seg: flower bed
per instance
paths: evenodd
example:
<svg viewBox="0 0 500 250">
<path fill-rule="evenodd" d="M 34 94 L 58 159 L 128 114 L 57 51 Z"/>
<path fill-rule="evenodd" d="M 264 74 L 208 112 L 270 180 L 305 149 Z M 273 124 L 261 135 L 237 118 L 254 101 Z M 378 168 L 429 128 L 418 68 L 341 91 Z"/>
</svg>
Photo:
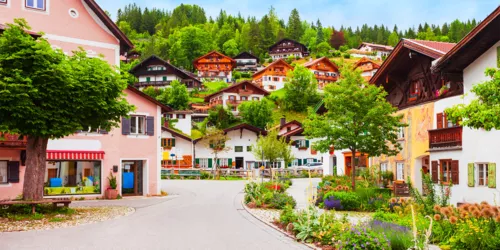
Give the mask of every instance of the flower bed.
<svg viewBox="0 0 500 250">
<path fill-rule="evenodd" d="M 296 202 L 293 197 L 285 193 L 286 189 L 290 186 L 285 182 L 268 182 L 262 183 L 250 182 L 245 187 L 245 196 L 244 201 L 247 206 L 251 208 L 263 208 L 282 209 L 288 205 L 294 207 L 296 206 Z"/>
</svg>

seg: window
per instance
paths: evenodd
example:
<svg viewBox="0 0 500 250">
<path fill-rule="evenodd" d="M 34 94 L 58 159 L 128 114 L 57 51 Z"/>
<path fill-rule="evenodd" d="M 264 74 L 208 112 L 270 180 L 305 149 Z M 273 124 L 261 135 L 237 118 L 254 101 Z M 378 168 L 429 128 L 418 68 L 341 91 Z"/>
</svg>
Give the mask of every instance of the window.
<svg viewBox="0 0 500 250">
<path fill-rule="evenodd" d="M 251 152 L 252 150 L 252 146 L 247 146 L 247 152 Z"/>
<path fill-rule="evenodd" d="M 387 172 L 388 168 L 388 163 L 386 162 L 382 163 L 380 165 L 380 172 Z"/>
<path fill-rule="evenodd" d="M 186 115 L 184 114 L 177 114 L 177 119 L 185 119 L 186 117 Z"/>
<path fill-rule="evenodd" d="M 398 139 L 403 139 L 405 138 L 405 134 L 404 131 L 405 127 L 400 127 L 398 131 Z"/>
<path fill-rule="evenodd" d="M 288 126 L 287 128 L 287 132 L 290 132 L 291 130 L 291 126 Z"/>
<path fill-rule="evenodd" d="M 243 146 L 235 146 L 235 152 L 243 152 Z"/>
<path fill-rule="evenodd" d="M 36 9 L 41 10 L 45 10 L 45 1 L 47 0 L 26 0 L 25 5 L 28 8 Z"/>
<path fill-rule="evenodd" d="M 436 125 L 438 129 L 445 128 L 449 128 L 458 126 L 458 124 L 454 124 L 451 120 L 447 120 L 446 114 L 444 113 L 437 113 L 436 116 Z"/>
<path fill-rule="evenodd" d="M 6 5 L 7 4 L 7 0 L 0 0 L 0 5 Z M 1 179 L 0 182 L 1 184 Z"/>
<path fill-rule="evenodd" d="M 451 179 L 451 160 L 440 160 L 441 168 L 441 181 L 445 183 L 449 182 Z"/>
<path fill-rule="evenodd" d="M 397 170 L 396 168 L 397 173 L 396 174 L 397 180 L 404 180 L 404 163 L 400 162 L 398 162 L 396 166 L 397 166 Z"/>
<path fill-rule="evenodd" d="M 131 116 L 130 121 L 130 134 L 145 134 L 145 123 L 146 125 L 145 118 L 147 117 L 143 116 Z"/>
<path fill-rule="evenodd" d="M 477 164 L 478 176 L 478 186 L 488 186 L 488 164 L 484 163 L 479 163 L 481 164 Z"/>
<path fill-rule="evenodd" d="M 411 82 L 410 89 L 410 101 L 416 100 L 420 92 L 420 85 L 419 80 L 418 80 Z"/>
<path fill-rule="evenodd" d="M 279 78 L 277 77 L 273 77 L 273 81 L 279 81 Z"/>
<path fill-rule="evenodd" d="M 207 158 L 200 158 L 199 161 L 199 167 L 202 168 L 208 168 L 209 166 L 209 159 Z"/>
<path fill-rule="evenodd" d="M 307 140 L 297 140 L 296 143 L 297 147 L 300 148 L 308 148 L 309 146 L 309 141 Z"/>
<path fill-rule="evenodd" d="M 170 149 L 173 147 L 175 147 L 175 139 L 171 138 L 162 138 L 161 143 L 161 145 L 163 148 Z"/>
<path fill-rule="evenodd" d="M 101 161 L 47 161 L 44 181 L 47 185 L 44 189 L 44 195 L 54 196 L 55 195 L 69 195 L 73 194 L 77 195 L 86 194 L 101 194 Z"/>
<path fill-rule="evenodd" d="M 229 98 L 229 100 L 235 100 L 236 99 L 235 96 L 230 95 Z"/>
<path fill-rule="evenodd" d="M 249 97 L 243 96 L 242 95 L 241 100 L 245 101 L 249 99 L 247 98 Z"/>
<path fill-rule="evenodd" d="M 8 162 L 6 161 L 0 161 L 0 184 L 9 182 L 8 181 Z"/>
<path fill-rule="evenodd" d="M 271 90 L 275 90 L 276 88 L 277 87 L 273 85 L 269 85 L 269 89 Z"/>
<path fill-rule="evenodd" d="M 258 102 L 259 98 L 260 97 L 252 97 L 252 100 L 257 100 Z"/>
</svg>

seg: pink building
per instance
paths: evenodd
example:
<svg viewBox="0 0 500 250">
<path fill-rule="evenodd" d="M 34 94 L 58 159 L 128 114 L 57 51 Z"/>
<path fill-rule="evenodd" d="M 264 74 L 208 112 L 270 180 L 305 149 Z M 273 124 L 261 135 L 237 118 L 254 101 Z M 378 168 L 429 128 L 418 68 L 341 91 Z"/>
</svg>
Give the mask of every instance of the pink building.
<svg viewBox="0 0 500 250">
<path fill-rule="evenodd" d="M 130 118 L 123 118 L 120 127 L 109 131 L 92 128 L 86 131 L 78 131 L 73 135 L 57 140 L 50 140 L 48 144 L 44 196 L 72 196 L 101 197 L 109 186 L 107 178 L 112 173 L 117 179 L 119 193 L 123 195 L 154 195 L 160 192 L 160 175 L 162 154 L 161 143 L 161 114 L 173 110 L 132 87 L 128 87 L 125 91 L 128 102 L 136 107 Z M 25 18 L 29 23 L 33 32 L 43 31 L 50 43 L 68 53 L 81 47 L 91 56 L 103 55 L 110 64 L 119 66 L 119 56 L 131 48 L 132 44 L 93 0 L 0 0 L 0 33 L 4 23 L 12 23 L 14 18 Z M 22 194 L 23 180 L 25 170 L 26 138 L 20 138 L 16 135 L 7 135 L 0 142 L 0 199 L 12 199 Z"/>
</svg>

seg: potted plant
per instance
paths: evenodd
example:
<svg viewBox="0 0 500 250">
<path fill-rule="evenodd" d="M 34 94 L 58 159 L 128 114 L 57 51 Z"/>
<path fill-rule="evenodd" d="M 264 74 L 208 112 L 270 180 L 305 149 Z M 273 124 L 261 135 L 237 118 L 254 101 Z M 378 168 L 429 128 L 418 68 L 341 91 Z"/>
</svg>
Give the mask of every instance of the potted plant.
<svg viewBox="0 0 500 250">
<path fill-rule="evenodd" d="M 385 187 L 388 187 L 390 184 L 390 180 L 391 182 L 394 178 L 394 175 L 392 171 L 386 171 L 381 174 L 383 181 Z"/>
<path fill-rule="evenodd" d="M 117 181 L 115 176 L 110 172 L 110 174 L 108 178 L 109 183 L 109 187 L 106 189 L 105 194 L 106 199 L 116 199 L 118 196 L 118 191 L 116 190 L 117 186 Z"/>
</svg>

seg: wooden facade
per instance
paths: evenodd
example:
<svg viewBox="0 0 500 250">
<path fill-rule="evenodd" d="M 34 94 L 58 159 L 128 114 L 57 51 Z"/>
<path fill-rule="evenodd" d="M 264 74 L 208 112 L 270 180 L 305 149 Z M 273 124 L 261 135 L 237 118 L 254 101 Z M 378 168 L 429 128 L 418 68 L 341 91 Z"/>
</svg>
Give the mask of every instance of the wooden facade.
<svg viewBox="0 0 500 250">
<path fill-rule="evenodd" d="M 455 44 L 449 43 L 435 42 L 405 39 L 402 39 L 393 52 L 371 79 L 370 83 L 383 86 L 388 93 L 387 100 L 393 105 L 401 109 L 427 102 L 433 101 L 452 96 L 463 94 L 463 82 L 460 75 L 443 77 L 440 75 L 431 72 L 432 61 L 437 59 L 445 54 Z"/>
<path fill-rule="evenodd" d="M 359 69 L 361 72 L 361 74 L 365 80 L 369 81 L 371 78 L 376 72 L 380 67 L 380 65 L 374 61 L 366 57 L 364 57 L 357 61 L 354 65 L 354 69 Z"/>
<path fill-rule="evenodd" d="M 228 105 L 232 107 L 235 112 L 237 108 L 241 103 L 248 101 L 260 101 L 265 95 L 266 97 L 270 93 L 249 81 L 244 81 L 228 87 L 210 95 L 205 97 L 205 102 L 209 103 L 209 106 L 212 107 L 219 105 Z"/>
<path fill-rule="evenodd" d="M 236 70 L 244 72 L 256 72 L 259 61 L 258 57 L 248 52 L 243 52 L 232 58 L 236 61 Z"/>
<path fill-rule="evenodd" d="M 282 59 L 278 59 L 269 65 L 265 68 L 255 73 L 252 77 L 254 82 L 261 87 L 269 91 L 278 90 L 284 86 L 284 81 L 288 72 L 294 68 Z"/>
<path fill-rule="evenodd" d="M 201 88 L 201 81 L 199 80 L 191 74 L 185 71 L 174 66 L 168 62 L 154 55 L 139 63 L 129 71 L 139 80 L 134 84 L 136 88 L 141 88 L 149 86 L 158 87 L 165 87 L 171 84 L 172 80 L 177 80 L 187 86 L 187 88 Z"/>
<path fill-rule="evenodd" d="M 193 63 L 194 67 L 198 72 L 198 77 L 208 79 L 224 79 L 230 82 L 232 77 L 231 73 L 236 66 L 236 61 L 233 59 L 223 54 L 216 51 L 213 51 L 196 59 L 195 59 Z"/>
<path fill-rule="evenodd" d="M 275 60 L 282 58 L 287 58 L 291 56 L 296 57 L 301 57 L 299 58 L 305 57 L 309 55 L 309 51 L 305 45 L 297 41 L 291 39 L 285 38 L 279 41 L 270 47 L 268 51 L 269 55 Z"/>
<path fill-rule="evenodd" d="M 305 63 L 304 66 L 311 70 L 314 74 L 317 80 L 319 89 L 323 89 L 326 84 L 332 83 L 338 80 L 339 74 L 339 70 L 337 65 L 331 61 L 327 57 L 324 57 Z"/>
</svg>

